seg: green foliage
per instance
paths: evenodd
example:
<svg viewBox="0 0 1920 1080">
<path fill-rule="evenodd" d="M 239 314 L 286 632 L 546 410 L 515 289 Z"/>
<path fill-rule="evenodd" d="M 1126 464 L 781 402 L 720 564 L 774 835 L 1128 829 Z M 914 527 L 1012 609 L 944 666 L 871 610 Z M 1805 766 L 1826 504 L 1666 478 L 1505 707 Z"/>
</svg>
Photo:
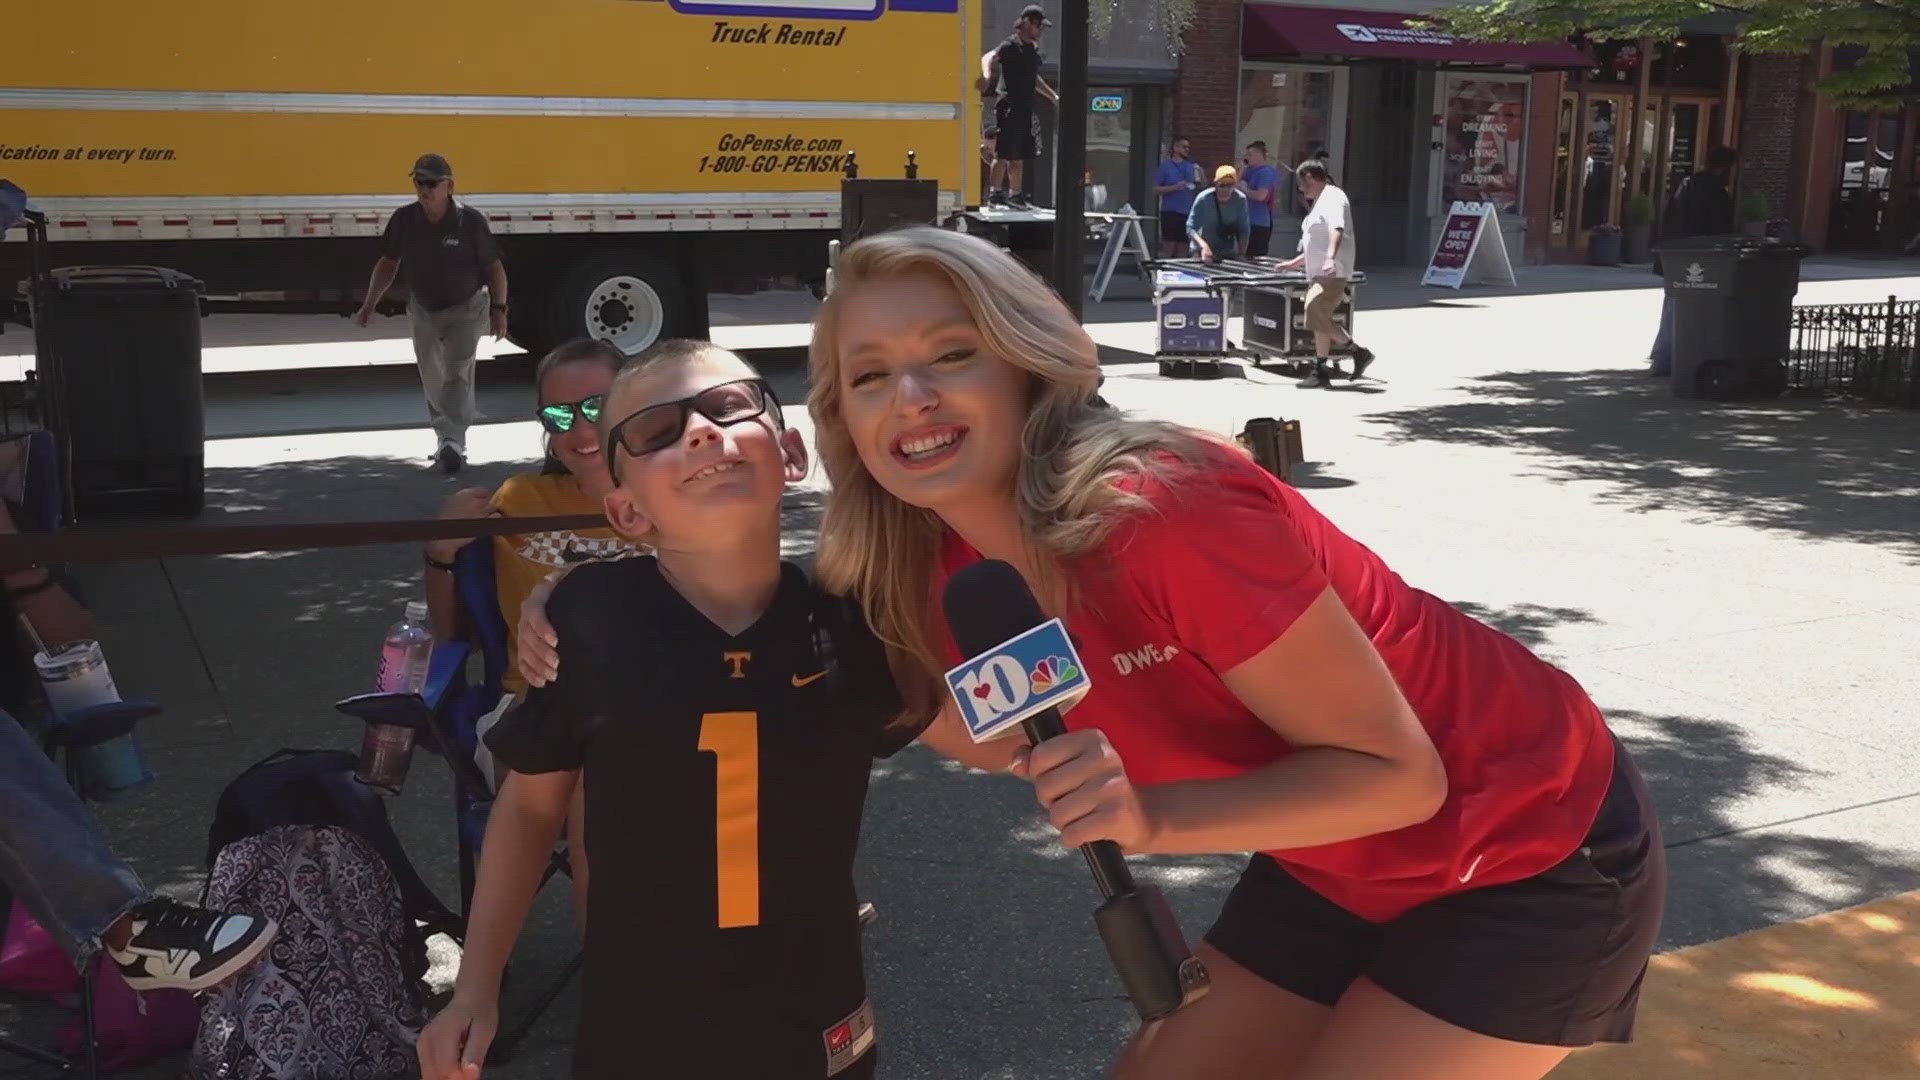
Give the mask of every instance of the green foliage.
<svg viewBox="0 0 1920 1080">
<path fill-rule="evenodd" d="M 1184 34 L 1193 21 L 1196 5 L 1201 0 L 1152 0 L 1158 9 L 1149 20 L 1158 21 L 1164 33 L 1169 52 L 1178 56 L 1184 50 Z M 1137 25 L 1116 28 L 1115 17 L 1126 0 L 1091 0 L 1089 8 L 1089 28 L 1091 36 L 1096 40 L 1109 41 L 1117 28 L 1124 33 L 1135 34 L 1142 32 L 1143 28 Z"/>
<path fill-rule="evenodd" d="M 1772 214 L 1770 205 L 1765 197 L 1757 191 L 1748 190 L 1742 194 L 1739 204 L 1739 215 L 1742 222 L 1763 222 L 1769 220 Z"/>
<path fill-rule="evenodd" d="M 1625 221 L 1631 225 L 1651 225 L 1655 217 L 1655 206 L 1652 197 L 1643 192 L 1637 192 L 1628 200 L 1625 211 Z"/>
<path fill-rule="evenodd" d="M 1744 18 L 1735 39 L 1741 48 L 1757 54 L 1802 54 L 1816 42 L 1862 48 L 1864 54 L 1846 71 L 1837 71 L 1822 81 L 1819 88 L 1844 108 L 1897 108 L 1901 102 L 1920 99 L 1909 50 L 1920 47 L 1920 0 L 1693 0 L 1580 0 L 1577 6 L 1554 0 L 1483 0 L 1467 6 L 1445 10 L 1443 18 L 1447 31 L 1482 40 L 1528 42 L 1560 41 L 1581 33 L 1593 40 L 1676 39 L 1684 23 L 1697 17 L 1734 15 Z"/>
</svg>

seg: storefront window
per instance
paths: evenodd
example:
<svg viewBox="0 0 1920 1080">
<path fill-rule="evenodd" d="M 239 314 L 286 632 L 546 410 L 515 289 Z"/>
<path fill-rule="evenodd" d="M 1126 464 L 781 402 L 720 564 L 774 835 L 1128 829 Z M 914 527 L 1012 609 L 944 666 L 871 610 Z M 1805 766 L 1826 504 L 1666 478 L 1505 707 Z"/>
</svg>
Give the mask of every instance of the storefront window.
<svg viewBox="0 0 1920 1080">
<path fill-rule="evenodd" d="M 1266 142 L 1270 161 L 1284 171 L 1325 151 L 1335 179 L 1338 183 L 1343 148 L 1340 144 L 1344 117 L 1339 115 L 1335 69 L 1285 65 L 1248 65 L 1242 69 L 1238 117 L 1239 138 L 1235 156 L 1254 140 Z M 1304 206 L 1290 209 L 1281 201 L 1276 202 L 1275 213 L 1299 215 L 1304 212 Z"/>
<path fill-rule="evenodd" d="M 1445 170 L 1441 186 L 1442 207 L 1457 201 L 1489 201 L 1503 214 L 1519 211 L 1524 154 L 1523 149 L 1529 81 L 1523 78 L 1448 75 L 1444 82 Z"/>
<path fill-rule="evenodd" d="M 1121 87 L 1089 87 L 1088 102 L 1086 169 L 1090 180 L 1087 190 L 1086 209 L 1092 211 L 1115 211 L 1128 200 L 1133 169 L 1132 147 L 1137 88 Z"/>
</svg>

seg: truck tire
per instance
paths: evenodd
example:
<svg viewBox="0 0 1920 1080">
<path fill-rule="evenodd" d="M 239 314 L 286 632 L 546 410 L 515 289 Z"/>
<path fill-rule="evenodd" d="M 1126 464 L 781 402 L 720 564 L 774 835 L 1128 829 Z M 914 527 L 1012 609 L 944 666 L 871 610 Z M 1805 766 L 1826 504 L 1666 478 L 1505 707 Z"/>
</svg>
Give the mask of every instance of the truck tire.
<svg viewBox="0 0 1920 1080">
<path fill-rule="evenodd" d="M 579 337 L 593 337 L 609 341 L 632 357 L 660 339 L 678 337 L 687 317 L 682 287 L 671 269 L 656 258 L 637 252 L 620 252 L 590 259 L 566 274 L 554 295 L 550 330 L 556 343 Z"/>
</svg>

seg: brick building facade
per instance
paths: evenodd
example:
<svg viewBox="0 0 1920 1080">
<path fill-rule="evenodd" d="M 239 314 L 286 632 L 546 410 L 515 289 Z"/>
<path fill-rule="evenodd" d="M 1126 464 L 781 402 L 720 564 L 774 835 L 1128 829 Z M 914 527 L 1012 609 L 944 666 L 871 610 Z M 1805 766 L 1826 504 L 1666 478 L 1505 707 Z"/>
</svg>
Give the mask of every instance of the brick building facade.
<svg viewBox="0 0 1920 1080">
<path fill-rule="evenodd" d="M 1806 78 L 1806 58 L 1789 55 L 1768 55 L 1746 57 L 1745 83 L 1741 97 L 1742 111 L 1738 148 L 1741 154 L 1741 184 L 1744 191 L 1762 195 L 1774 215 L 1785 215 L 1792 196 L 1796 122 Z"/>
<path fill-rule="evenodd" d="M 1196 0 L 1193 20 L 1185 32 L 1173 105 L 1173 134 L 1190 139 L 1195 160 L 1209 165 L 1236 160 L 1236 108 L 1239 91 L 1243 5 L 1239 0 Z"/>
</svg>

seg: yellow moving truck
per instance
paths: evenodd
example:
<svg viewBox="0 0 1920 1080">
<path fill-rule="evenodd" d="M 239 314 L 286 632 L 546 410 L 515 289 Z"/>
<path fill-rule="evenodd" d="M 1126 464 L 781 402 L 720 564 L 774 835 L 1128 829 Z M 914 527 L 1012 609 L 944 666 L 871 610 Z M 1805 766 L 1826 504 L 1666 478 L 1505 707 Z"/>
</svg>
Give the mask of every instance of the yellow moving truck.
<svg viewBox="0 0 1920 1080">
<path fill-rule="evenodd" d="M 0 81 L 0 176 L 20 185 L 49 217 L 56 265 L 142 263 L 174 267 L 204 278 L 215 300 L 257 307 L 337 311 L 357 302 L 389 213 L 412 197 L 407 170 L 423 151 L 447 155 L 456 173 L 456 197 L 485 213 L 509 263 L 514 337 L 530 349 L 589 332 L 635 351 L 659 336 L 705 333 L 707 291 L 737 292 L 779 281 L 819 284 L 839 221 L 839 185 L 849 151 L 865 176 L 901 176 L 911 150 L 923 177 L 938 180 L 942 213 L 977 202 L 977 135 L 970 120 L 979 55 L 977 0 L 493 0 L 291 4 L 206 0 L 184 5 L 105 0 L 87 4 L 26 4 L 6 15 Z M 25 272 L 18 231 L 0 249 L 0 299 Z"/>
</svg>

